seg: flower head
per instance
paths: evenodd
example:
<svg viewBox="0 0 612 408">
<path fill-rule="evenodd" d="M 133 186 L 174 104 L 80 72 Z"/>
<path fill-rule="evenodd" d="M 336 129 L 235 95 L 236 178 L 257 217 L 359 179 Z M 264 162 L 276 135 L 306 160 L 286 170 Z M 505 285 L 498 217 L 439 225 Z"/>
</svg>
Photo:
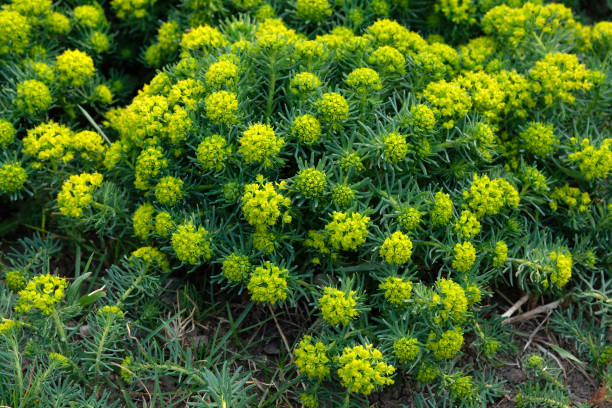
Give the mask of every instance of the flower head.
<svg viewBox="0 0 612 408">
<path fill-rule="evenodd" d="M 273 128 L 267 124 L 255 123 L 243 132 L 242 136 L 239 141 L 239 145 L 238 151 L 242 156 L 245 162 L 250 163 L 258 163 L 263 164 L 265 168 L 272 166 L 272 160 L 278 156 L 284 144 L 284 139 L 276 136 Z"/>
<path fill-rule="evenodd" d="M 388 277 L 379 285 L 379 289 L 383 291 L 385 300 L 396 306 L 405 306 L 411 297 L 412 291 L 412 282 L 398 277 Z"/>
<path fill-rule="evenodd" d="M 345 348 L 342 354 L 338 359 L 339 366 L 338 373 L 342 384 L 349 392 L 360 393 L 364 395 L 369 395 L 375 388 L 394 383 L 391 377 L 395 371 L 394 367 L 384 362 L 382 354 L 379 350 L 369 344 L 364 347 L 361 345 Z"/>
<path fill-rule="evenodd" d="M 14 163 L 6 163 L 1 165 L 0 166 L 0 193 L 4 193 L 9 194 L 18 192 L 23 188 L 28 179 L 28 173 L 20 164 Z"/>
<path fill-rule="evenodd" d="M 197 227 L 191 222 L 186 223 L 178 226 L 176 230 L 171 237 L 172 247 L 177 257 L 180 261 L 195 265 L 199 263 L 201 258 L 210 259 L 212 256 L 211 240 L 207 230 L 201 226 Z"/>
<path fill-rule="evenodd" d="M 387 263 L 400 265 L 408 262 L 412 253 L 413 244 L 409 237 L 401 231 L 397 231 L 393 233 L 391 237 L 386 238 L 380 249 L 380 255 L 384 258 Z"/>
<path fill-rule="evenodd" d="M 79 50 L 66 50 L 57 57 L 56 64 L 58 72 L 58 78 L 62 83 L 73 86 L 83 86 L 88 80 L 94 76 L 95 70 L 92 58 L 85 53 Z"/>
<path fill-rule="evenodd" d="M 334 212 L 332 216 L 332 221 L 326 225 L 325 230 L 328 234 L 331 245 L 336 249 L 349 250 L 355 250 L 365 242 L 368 234 L 367 228 L 370 220 L 370 218 L 359 213 Z"/>
<path fill-rule="evenodd" d="M 38 309 L 44 314 L 49 315 L 54 311 L 57 303 L 61 302 L 65 295 L 65 290 L 68 285 L 67 281 L 63 278 L 47 274 L 44 275 L 37 275 L 28 282 L 25 288 L 18 293 L 19 297 L 15 310 L 21 313 L 29 313 L 34 309 Z"/>
<path fill-rule="evenodd" d="M 251 274 L 247 286 L 247 288 L 251 294 L 251 300 L 259 302 L 266 302 L 271 304 L 275 304 L 286 299 L 288 289 L 287 285 L 288 269 L 280 267 L 266 260 L 262 265 L 258 266 Z"/>
<path fill-rule="evenodd" d="M 345 292 L 341 290 L 329 287 L 325 287 L 323 296 L 319 300 L 319 307 L 323 317 L 330 325 L 346 325 L 353 319 L 357 317 L 358 313 L 357 307 L 356 292 L 354 291 Z"/>
<path fill-rule="evenodd" d="M 330 372 L 330 368 L 329 366 L 330 360 L 326 354 L 327 350 L 326 346 L 321 341 L 313 342 L 312 336 L 304 336 L 294 351 L 296 364 L 299 372 L 310 378 L 316 378 L 321 380 L 328 376 Z"/>
<path fill-rule="evenodd" d="M 103 180 L 103 176 L 99 173 L 83 173 L 79 175 L 72 175 L 68 180 L 63 183 L 61 190 L 58 195 L 57 199 L 61 214 L 74 218 L 80 218 L 83 214 L 83 210 L 89 206 L 93 201 L 93 193 L 101 184 Z"/>
</svg>

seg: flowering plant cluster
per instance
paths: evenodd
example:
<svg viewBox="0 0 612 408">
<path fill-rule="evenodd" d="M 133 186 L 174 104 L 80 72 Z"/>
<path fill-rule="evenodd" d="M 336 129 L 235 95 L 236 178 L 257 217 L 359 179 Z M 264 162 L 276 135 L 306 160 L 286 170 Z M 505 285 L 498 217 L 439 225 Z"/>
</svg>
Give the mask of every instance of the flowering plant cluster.
<svg viewBox="0 0 612 408">
<path fill-rule="evenodd" d="M 145 386 L 138 374 L 165 369 L 181 373 L 172 363 L 153 364 L 124 329 L 146 307 L 128 301 L 150 289 L 168 288 L 176 276 L 210 284 L 206 290 L 246 298 L 275 321 L 277 310 L 308 309 L 308 316 L 290 353 L 305 389 L 299 398 L 304 407 L 352 405 L 400 381 L 416 381 L 419 391 L 431 385 L 452 402 L 483 406 L 502 395 L 471 367 L 457 367 L 463 356 L 474 352 L 486 362 L 507 347 L 508 334 L 491 311 L 496 292 L 526 292 L 539 299 L 569 297 L 595 275 L 611 271 L 612 203 L 608 185 L 612 169 L 612 137 L 610 133 L 612 22 L 584 22 L 563 4 L 534 1 L 437 0 L 433 1 L 334 1 L 184 0 L 180 7 L 160 1 L 113 0 L 108 4 L 53 5 L 45 0 L 14 0 L 0 9 L 0 53 L 14 82 L 0 98 L 0 197 L 17 213 L 33 207 L 42 215 L 41 233 L 53 228 L 69 240 L 104 252 L 99 263 L 121 264 L 133 272 L 134 283 L 108 271 L 112 303 L 95 296 L 79 298 L 66 279 L 26 263 L 3 274 L 7 287 L 15 293 L 9 319 L 0 326 L 8 344 L 18 344 L 18 332 L 33 319 L 48 325 L 67 343 L 64 318 L 81 315 L 101 338 L 90 344 L 109 349 L 72 356 L 66 343 L 48 358 L 48 369 L 99 376 L 114 371 L 135 389 Z M 107 66 L 138 59 L 139 68 L 119 74 Z M 134 51 L 126 42 L 132 30 L 145 47 Z"/>
</svg>

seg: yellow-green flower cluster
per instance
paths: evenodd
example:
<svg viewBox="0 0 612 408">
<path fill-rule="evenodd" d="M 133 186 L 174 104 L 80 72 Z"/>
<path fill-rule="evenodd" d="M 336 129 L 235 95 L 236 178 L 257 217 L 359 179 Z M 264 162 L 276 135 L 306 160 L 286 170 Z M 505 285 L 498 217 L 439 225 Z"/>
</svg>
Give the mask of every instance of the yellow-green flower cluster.
<svg viewBox="0 0 612 408">
<path fill-rule="evenodd" d="M 108 23 L 102 8 L 97 2 L 93 2 L 92 4 L 88 4 L 75 7 L 73 11 L 73 15 L 78 24 L 85 27 L 96 28 L 104 26 Z"/>
<path fill-rule="evenodd" d="M 470 25 L 476 23 L 476 5 L 470 0 L 441 0 L 435 5 L 436 10 L 441 12 L 449 20 L 456 24 L 468 24 Z"/>
<path fill-rule="evenodd" d="M 532 122 L 519 134 L 522 140 L 526 149 L 537 156 L 545 157 L 554 152 L 555 148 L 554 146 L 558 141 L 554 134 L 552 124 L 545 124 L 537 122 Z"/>
<path fill-rule="evenodd" d="M 450 77 L 456 72 L 459 67 L 460 58 L 456 50 L 451 46 L 441 43 L 434 43 L 426 47 L 415 55 L 413 58 L 415 66 L 432 80 L 438 80 Z"/>
<path fill-rule="evenodd" d="M 439 294 L 434 294 L 432 301 L 432 306 L 437 306 L 441 305 L 441 310 L 438 311 L 439 320 L 442 321 L 450 320 L 455 323 L 459 323 L 466 319 L 468 304 L 468 300 L 466 296 L 466 293 L 460 285 L 450 279 L 440 279 L 437 283 L 437 289 Z"/>
<path fill-rule="evenodd" d="M 321 98 L 315 102 L 321 120 L 329 125 L 333 129 L 339 129 L 342 127 L 342 123 L 348 119 L 349 115 L 349 107 L 348 103 L 344 97 L 338 93 L 332 92 L 323 94 Z"/>
<path fill-rule="evenodd" d="M 323 296 L 319 300 L 319 305 L 323 318 L 331 325 L 347 325 L 350 321 L 358 316 L 356 293 L 355 291 L 343 292 L 345 291 L 330 287 L 325 287 Z"/>
<path fill-rule="evenodd" d="M 295 184 L 296 188 L 304 197 L 312 199 L 320 197 L 324 192 L 327 185 L 327 175 L 322 171 L 312 167 L 300 170 L 295 179 Z"/>
<path fill-rule="evenodd" d="M 223 47 L 229 44 L 227 40 L 219 30 L 208 25 L 203 26 L 199 26 L 192 29 L 188 33 L 183 34 L 180 45 L 183 50 L 188 51 L 206 50 Z"/>
<path fill-rule="evenodd" d="M 412 291 L 412 282 L 398 277 L 388 277 L 379 285 L 379 289 L 383 291 L 385 300 L 394 305 L 399 306 L 405 306 L 411 297 Z"/>
<path fill-rule="evenodd" d="M 468 241 L 463 243 L 457 243 L 454 248 L 454 253 L 452 263 L 453 268 L 460 272 L 466 272 L 470 270 L 474 263 L 476 259 L 476 252 L 474 247 L 471 242 Z"/>
<path fill-rule="evenodd" d="M 249 274 L 251 269 L 251 264 L 249 260 L 248 256 L 237 253 L 233 253 L 226 257 L 222 264 L 222 272 L 225 277 L 229 280 L 233 282 L 241 282 L 245 281 Z"/>
<path fill-rule="evenodd" d="M 18 321 L 7 319 L 3 319 L 0 323 L 0 335 L 4 335 L 8 333 L 10 331 L 20 326 L 20 322 Z"/>
<path fill-rule="evenodd" d="M 554 262 L 554 270 L 550 276 L 550 281 L 555 285 L 560 288 L 567 284 L 567 283 L 571 277 L 572 267 L 572 257 L 569 252 L 555 251 L 551 251 L 549 254 L 550 259 Z"/>
<path fill-rule="evenodd" d="M 391 236 L 386 238 L 380 249 L 380 255 L 387 263 L 392 264 L 401 265 L 408 262 L 412 253 L 413 244 L 408 235 L 407 235 L 400 231 L 396 231 Z"/>
<path fill-rule="evenodd" d="M 150 95 L 143 93 L 134 98 L 133 102 L 125 108 L 112 110 L 107 113 L 110 126 L 116 130 L 123 137 L 123 142 L 131 145 L 142 146 L 149 141 L 156 141 L 160 134 L 164 134 L 165 127 L 164 115 L 168 113 L 169 109 L 167 100 L 164 96 L 158 95 Z"/>
<path fill-rule="evenodd" d="M 382 89 L 382 82 L 377 72 L 370 68 L 357 68 L 350 73 L 345 81 L 358 95 L 366 96 L 374 92 Z"/>
<path fill-rule="evenodd" d="M 273 183 L 269 182 L 267 183 L 255 183 L 246 185 L 244 194 L 241 199 L 242 209 L 245 218 L 249 224 L 253 226 L 259 231 L 263 231 L 275 224 L 281 215 L 282 207 L 286 208 L 290 206 L 291 202 L 290 198 L 284 196 L 276 191 Z"/>
<path fill-rule="evenodd" d="M 211 64 L 204 77 L 208 86 L 214 89 L 225 87 L 231 88 L 237 83 L 239 70 L 237 65 L 230 61 L 222 60 Z"/>
<path fill-rule="evenodd" d="M 146 240 L 153 229 L 153 217 L 155 210 L 153 206 L 149 203 L 144 203 L 138 207 L 138 209 L 134 213 L 132 218 L 134 233 L 137 237 L 143 240 Z"/>
<path fill-rule="evenodd" d="M 412 231 L 416 229 L 421 224 L 423 213 L 414 207 L 406 207 L 402 208 L 398 217 L 398 221 L 402 228 L 407 231 Z"/>
<path fill-rule="evenodd" d="M 70 30 L 70 20 L 64 15 L 58 12 L 52 12 L 47 14 L 44 21 L 44 25 L 50 33 L 56 34 L 63 35 L 67 34 Z"/>
<path fill-rule="evenodd" d="M 118 18 L 123 19 L 128 19 L 132 18 L 137 19 L 142 19 L 148 14 L 148 10 L 155 2 L 155 0 L 111 0 L 111 6 L 115 11 Z"/>
<path fill-rule="evenodd" d="M 329 366 L 330 360 L 326 354 L 327 350 L 326 346 L 320 341 L 313 343 L 313 338 L 310 336 L 304 336 L 294 351 L 296 364 L 300 373 L 305 375 L 309 378 L 315 378 L 321 380 L 327 377 L 330 373 L 330 368 Z"/>
<path fill-rule="evenodd" d="M 433 356 L 437 359 L 451 359 L 458 353 L 464 341 L 462 331 L 455 329 L 444 331 L 439 337 L 434 332 L 430 333 L 426 347 L 433 352 Z"/>
<path fill-rule="evenodd" d="M 551 201 L 549 203 L 550 208 L 554 211 L 557 211 L 559 203 L 565 204 L 568 208 L 570 212 L 577 212 L 582 213 L 587 212 L 589 204 L 591 203 L 591 199 L 589 193 L 585 191 L 584 192 L 577 188 L 571 187 L 566 183 L 562 188 L 556 187 L 550 195 L 549 197 Z"/>
<path fill-rule="evenodd" d="M 471 211 L 466 209 L 462 211 L 460 218 L 454 227 L 456 232 L 458 233 L 461 238 L 468 239 L 472 238 L 479 233 L 481 229 L 481 225 L 477 217 Z"/>
<path fill-rule="evenodd" d="M 405 73 L 405 68 L 406 62 L 402 53 L 392 46 L 383 46 L 378 48 L 369 55 L 367 62 L 377 68 L 380 73 L 387 75 L 392 74 L 396 74 L 400 75 Z"/>
<path fill-rule="evenodd" d="M 172 247 L 177 257 L 180 261 L 194 265 L 199 264 L 201 257 L 207 260 L 212 257 L 211 241 L 207 230 L 200 226 L 196 227 L 192 222 L 186 222 L 185 224 L 179 225 L 171 237 Z"/>
<path fill-rule="evenodd" d="M 134 376 L 132 372 L 133 368 L 131 366 L 133 361 L 131 356 L 126 356 L 121 362 L 120 366 L 121 366 L 120 374 L 122 379 L 127 383 L 130 384 Z"/>
<path fill-rule="evenodd" d="M 111 318 L 122 318 L 124 317 L 124 313 L 119 306 L 115 305 L 105 305 L 98 309 L 97 314 L 103 316 Z"/>
<path fill-rule="evenodd" d="M 527 117 L 531 109 L 535 108 L 537 100 L 534 94 L 534 88 L 535 84 L 526 77 L 513 70 L 511 71 L 501 70 L 496 76 L 497 80 L 504 91 L 506 95 L 505 101 L 504 114 L 511 117 L 514 116 L 521 118 Z"/>
<path fill-rule="evenodd" d="M 444 80 L 434 82 L 430 82 L 426 87 L 422 95 L 428 101 L 431 106 L 436 118 L 445 120 L 443 127 L 450 129 L 454 128 L 455 121 L 464 117 L 472 107 L 472 101 L 467 91 L 455 82 L 448 82 Z"/>
<path fill-rule="evenodd" d="M 356 175 L 366 169 L 359 154 L 355 152 L 346 152 L 339 161 L 339 165 L 343 170 L 347 172 L 352 170 Z"/>
<path fill-rule="evenodd" d="M 6 272 L 5 279 L 6 284 L 8 288 L 14 292 L 18 292 L 26 287 L 26 280 L 24 272 L 20 270 L 11 270 Z"/>
<path fill-rule="evenodd" d="M 0 166 L 0 192 L 8 194 L 15 193 L 21 190 L 24 186 L 28 179 L 28 173 L 20 164 L 14 163 L 5 163 Z"/>
<path fill-rule="evenodd" d="M 420 348 L 419 343 L 417 338 L 401 337 L 393 342 L 393 352 L 398 361 L 401 363 L 414 361 L 418 356 L 420 352 Z"/>
<path fill-rule="evenodd" d="M 68 366 L 69 364 L 68 358 L 59 353 L 51 352 L 53 353 L 49 353 L 49 358 L 50 362 L 57 365 L 57 366 L 64 367 Z"/>
<path fill-rule="evenodd" d="M 94 100 L 102 104 L 107 105 L 111 104 L 113 100 L 113 94 L 111 90 L 108 86 L 102 84 L 97 86 L 96 87 L 92 96 Z"/>
<path fill-rule="evenodd" d="M 434 130 L 435 124 L 435 116 L 433 112 L 427 105 L 420 104 L 410 106 L 410 117 L 409 122 L 414 129 L 418 132 L 430 132 Z"/>
<path fill-rule="evenodd" d="M 157 177 L 163 169 L 167 168 L 168 164 L 167 160 L 164 156 L 161 148 L 156 146 L 157 147 L 149 147 L 141 151 L 136 161 L 135 172 L 135 187 L 141 190 L 147 190 L 151 187 L 149 181 L 153 178 Z"/>
<path fill-rule="evenodd" d="M 448 194 L 440 191 L 435 194 L 433 207 L 431 211 L 431 218 L 433 226 L 443 226 L 448 224 L 452 218 L 453 203 Z"/>
<path fill-rule="evenodd" d="M 165 205 L 172 206 L 182 199 L 183 195 L 183 188 L 184 182 L 179 178 L 171 176 L 167 176 L 160 179 L 160 180 L 155 187 L 155 196 L 158 202 Z"/>
<path fill-rule="evenodd" d="M 579 162 L 579 166 L 580 170 L 588 180 L 599 178 L 606 179 L 612 168 L 612 138 L 605 138 L 598 149 L 594 147 L 586 137 L 580 143 L 582 150 L 572 153 L 568 157 L 571 162 Z"/>
<path fill-rule="evenodd" d="M 6 147 L 10 144 L 15 140 L 15 129 L 11 122 L 1 119 L 0 120 L 0 148 Z"/>
<path fill-rule="evenodd" d="M 318 408 L 319 406 L 318 400 L 316 394 L 309 394 L 304 392 L 299 395 L 299 401 L 302 405 L 305 408 Z M 262 8 L 264 7 L 263 5 Z"/>
<path fill-rule="evenodd" d="M 320 140 L 322 132 L 320 123 L 317 118 L 310 114 L 304 114 L 295 118 L 292 125 L 292 133 L 296 136 L 299 141 L 308 145 L 311 145 Z"/>
<path fill-rule="evenodd" d="M 463 74 L 454 81 L 467 91 L 470 97 L 472 106 L 470 110 L 480 113 L 486 118 L 492 121 L 497 121 L 500 119 L 499 114 L 504 111 L 506 94 L 501 83 L 497 81 L 497 77 L 481 71 L 475 72 L 470 71 Z"/>
<path fill-rule="evenodd" d="M 280 301 L 284 301 L 287 296 L 288 287 L 287 283 L 288 271 L 286 268 L 282 268 L 266 260 L 261 266 L 259 266 L 251 273 L 247 287 L 253 301 L 262 302 L 266 302 L 270 304 L 275 304 Z"/>
<path fill-rule="evenodd" d="M 423 383 L 427 383 L 432 381 L 438 376 L 439 372 L 439 368 L 434 365 L 435 364 L 429 363 L 422 363 L 417 373 L 417 381 Z"/>
<path fill-rule="evenodd" d="M 154 247 L 149 246 L 145 246 L 139 248 L 132 252 L 131 256 L 142 260 L 148 265 L 152 265 L 160 269 L 165 272 L 170 272 L 170 267 L 169 262 L 165 254 L 158 249 Z"/>
<path fill-rule="evenodd" d="M 109 50 L 110 46 L 110 40 L 108 36 L 104 33 L 99 31 L 95 31 L 90 35 L 89 40 L 92 48 L 96 53 L 100 54 L 105 52 Z"/>
<path fill-rule="evenodd" d="M 0 55 L 8 54 L 10 53 L 21 54 L 26 48 L 30 40 L 31 25 L 28 21 L 28 19 L 19 13 L 8 9 L 0 10 Z"/>
<path fill-rule="evenodd" d="M 339 366 L 338 372 L 342 385 L 347 388 L 347 391 L 353 393 L 360 393 L 364 395 L 368 395 L 378 387 L 395 383 L 391 377 L 395 371 L 394 367 L 384 362 L 382 353 L 368 343 L 365 347 L 361 345 L 345 348 L 342 354 L 338 359 Z"/>
<path fill-rule="evenodd" d="M 463 68 L 467 70 L 478 71 L 484 70 L 488 72 L 496 71 L 500 64 L 499 60 L 493 58 L 496 52 L 496 42 L 490 37 L 486 36 L 482 36 L 471 39 L 466 45 L 462 45 L 459 47 L 461 58 L 461 64 Z"/>
<path fill-rule="evenodd" d="M 378 46 L 390 45 L 399 50 L 401 53 L 413 55 L 427 46 L 427 42 L 418 34 L 409 30 L 395 21 L 387 19 L 380 19 L 368 27 L 366 37 Z"/>
<path fill-rule="evenodd" d="M 298 19 L 305 20 L 313 22 L 317 22 L 322 21 L 331 16 L 332 10 L 328 1 L 329 0 L 296 0 L 296 16 Z"/>
<path fill-rule="evenodd" d="M 204 87 L 201 82 L 190 78 L 182 80 L 178 81 L 173 85 L 171 86 L 167 96 L 169 105 L 174 105 L 178 103 L 182 103 L 186 107 L 191 110 L 194 110 L 195 106 L 200 100 L 204 93 Z M 178 106 L 174 106 L 174 110 L 176 114 Z"/>
<path fill-rule="evenodd" d="M 238 119 L 238 102 L 237 95 L 233 92 L 224 91 L 213 92 L 204 99 L 206 115 L 214 124 L 223 124 L 228 125 L 236 123 Z"/>
<path fill-rule="evenodd" d="M 34 17 L 32 20 L 37 21 L 36 17 L 43 17 L 51 12 L 52 6 L 51 0 L 13 0 L 9 7 L 17 11 L 23 15 L 30 17 Z"/>
<path fill-rule="evenodd" d="M 494 249 L 493 266 L 498 267 L 502 267 L 505 263 L 507 259 L 508 253 L 508 248 L 507 244 L 503 241 L 498 241 L 496 244 Z"/>
<path fill-rule="evenodd" d="M 227 145 L 227 140 L 223 137 L 219 135 L 206 136 L 198 146 L 196 155 L 198 162 L 205 171 L 222 171 L 225 167 L 225 162 L 231 154 L 231 146 Z"/>
<path fill-rule="evenodd" d="M 29 313 L 34 309 L 38 309 L 44 314 L 48 315 L 54 312 L 57 303 L 61 302 L 65 295 L 65 290 L 68 285 L 66 279 L 48 274 L 36 276 L 29 281 L 25 288 L 18 293 L 19 297 L 15 310 L 21 313 Z"/>
<path fill-rule="evenodd" d="M 97 173 L 84 173 L 77 175 L 73 175 L 67 180 L 63 184 L 57 198 L 60 211 L 63 215 L 74 218 L 80 218 L 83 214 L 83 210 L 93 202 L 93 193 L 101 184 L 103 180 L 103 174 Z"/>
<path fill-rule="evenodd" d="M 578 91 L 589 91 L 595 84 L 600 82 L 604 77 L 601 72 L 589 70 L 584 65 L 579 63 L 576 55 L 572 54 L 558 53 L 549 53 L 541 60 L 536 63 L 529 73 L 534 82 L 534 91 L 542 97 L 547 106 L 559 101 L 566 102 L 570 104 L 576 103 L 574 93 Z"/>
<path fill-rule="evenodd" d="M 274 130 L 270 125 L 259 123 L 255 123 L 244 131 L 239 141 L 238 153 L 241 154 L 246 163 L 258 163 L 266 167 L 272 166 L 272 160 L 278 156 L 284 144 L 284 139 L 276 136 Z"/>
<path fill-rule="evenodd" d="M 348 213 L 346 212 L 338 212 L 334 211 L 332 215 L 332 221 L 326 225 L 325 230 L 328 235 L 330 242 L 334 249 L 351 250 L 355 250 L 365 242 L 368 234 L 368 225 L 370 221 L 370 217 L 364 216 L 357 212 Z"/>
<path fill-rule="evenodd" d="M 166 211 L 162 211 L 155 216 L 155 233 L 161 237 L 168 237 L 172 231 L 174 229 L 175 225 L 170 214 Z"/>
<path fill-rule="evenodd" d="M 66 85 L 77 86 L 81 86 L 94 76 L 95 72 L 94 64 L 92 58 L 85 53 L 79 50 L 66 50 L 57 57 L 56 64 L 59 81 Z"/>
<path fill-rule="evenodd" d="M 51 106 L 53 99 L 48 87 L 43 82 L 36 80 L 27 80 L 17 85 L 17 94 L 15 102 L 19 110 L 30 115 L 37 115 L 46 112 Z"/>
<path fill-rule="evenodd" d="M 463 376 L 454 380 L 451 385 L 450 388 L 453 393 L 455 399 L 464 400 L 469 400 L 472 396 L 474 392 L 472 381 L 472 376 Z"/>
<path fill-rule="evenodd" d="M 317 89 L 321 86 L 321 82 L 319 78 L 315 75 L 309 72 L 302 72 L 297 74 L 291 79 L 290 84 L 290 89 L 293 94 L 305 96 L 311 93 Z"/>
<path fill-rule="evenodd" d="M 487 175 L 479 176 L 474 173 L 472 183 L 470 189 L 463 191 L 463 197 L 471 211 L 479 218 L 485 215 L 497 215 L 505 205 L 513 208 L 517 208 L 520 200 L 518 192 L 512 185 L 502 178 L 496 178 L 491 181 Z"/>
<path fill-rule="evenodd" d="M 545 5 L 541 5 L 534 2 L 526 2 L 519 8 L 515 8 L 510 5 L 503 4 L 489 10 L 482 19 L 482 28 L 485 33 L 496 38 L 497 42 L 505 45 L 505 49 L 511 50 L 516 53 L 521 52 L 524 48 L 522 44 L 534 36 L 551 38 L 560 28 L 573 31 L 576 25 L 570 9 L 561 4 L 554 3 Z"/>
<path fill-rule="evenodd" d="M 406 136 L 400 134 L 396 132 L 391 132 L 385 136 L 383 141 L 384 145 L 384 155 L 387 160 L 393 163 L 396 163 L 404 159 L 408 152 L 408 145 L 406 141 Z"/>
</svg>

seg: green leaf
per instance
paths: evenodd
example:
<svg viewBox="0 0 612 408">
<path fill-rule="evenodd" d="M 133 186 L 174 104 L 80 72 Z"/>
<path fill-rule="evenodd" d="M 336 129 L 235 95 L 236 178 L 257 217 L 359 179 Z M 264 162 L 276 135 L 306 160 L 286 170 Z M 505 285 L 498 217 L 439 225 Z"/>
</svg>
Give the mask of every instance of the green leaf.
<svg viewBox="0 0 612 408">
<path fill-rule="evenodd" d="M 552 348 L 554 350 L 562 357 L 566 359 L 571 360 L 583 366 L 586 365 L 585 363 L 580 360 L 575 356 L 573 354 L 562 348 L 553 344 L 548 344 L 548 346 Z"/>
<path fill-rule="evenodd" d="M 79 297 L 78 303 L 84 308 L 94 303 L 100 299 L 106 296 L 105 287 L 103 287 L 94 291 L 87 295 L 85 295 L 80 298 Z"/>
</svg>

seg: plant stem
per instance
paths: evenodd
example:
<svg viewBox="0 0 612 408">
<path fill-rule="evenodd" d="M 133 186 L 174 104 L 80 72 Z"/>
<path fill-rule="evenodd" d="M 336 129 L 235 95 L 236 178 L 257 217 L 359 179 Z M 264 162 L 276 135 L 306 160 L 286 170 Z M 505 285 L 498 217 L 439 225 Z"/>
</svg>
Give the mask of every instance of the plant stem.
<svg viewBox="0 0 612 408">
<path fill-rule="evenodd" d="M 53 314 L 53 318 L 58 332 L 63 343 L 67 345 L 68 343 L 67 339 L 66 334 L 59 316 L 57 309 L 54 309 Z"/>
<path fill-rule="evenodd" d="M 270 59 L 270 66 L 271 70 L 270 75 L 270 80 L 268 93 L 266 107 L 266 118 L 269 122 L 270 117 L 271 117 L 274 99 L 275 90 L 276 86 L 276 53 L 273 53 Z"/>
</svg>

